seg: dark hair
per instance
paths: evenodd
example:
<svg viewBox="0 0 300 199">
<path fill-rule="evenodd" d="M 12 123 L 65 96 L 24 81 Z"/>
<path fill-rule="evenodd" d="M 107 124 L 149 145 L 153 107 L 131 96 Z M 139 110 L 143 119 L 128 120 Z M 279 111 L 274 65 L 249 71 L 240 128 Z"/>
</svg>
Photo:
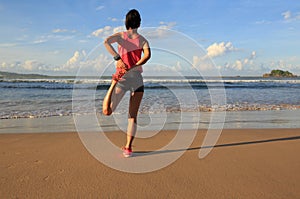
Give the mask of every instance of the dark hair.
<svg viewBox="0 0 300 199">
<path fill-rule="evenodd" d="M 130 28 L 135 29 L 139 27 L 141 22 L 141 18 L 139 12 L 137 10 L 133 9 L 129 11 L 126 15 L 125 25 L 127 30 Z"/>
</svg>

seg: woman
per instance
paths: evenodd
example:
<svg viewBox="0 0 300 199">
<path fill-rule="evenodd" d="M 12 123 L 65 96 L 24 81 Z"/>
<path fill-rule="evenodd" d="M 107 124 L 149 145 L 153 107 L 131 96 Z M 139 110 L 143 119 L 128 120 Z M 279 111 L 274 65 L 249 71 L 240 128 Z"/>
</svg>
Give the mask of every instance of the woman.
<svg viewBox="0 0 300 199">
<path fill-rule="evenodd" d="M 141 74 L 143 72 L 142 65 L 146 63 L 151 57 L 151 53 L 148 41 L 143 36 L 138 33 L 138 28 L 140 27 L 141 19 L 139 12 L 134 9 L 127 13 L 125 22 L 126 30 L 125 32 L 119 32 L 110 36 L 104 40 L 104 44 L 107 50 L 114 58 L 117 61 L 116 66 L 116 72 L 112 77 L 112 82 L 103 102 L 103 114 L 107 115 L 111 115 L 128 89 L 131 93 L 130 98 L 128 118 L 127 141 L 123 149 L 123 153 L 124 157 L 128 157 L 132 156 L 132 144 L 137 128 L 137 117 L 138 111 L 143 95 L 144 91 L 143 78 Z M 118 52 L 113 48 L 112 44 L 118 42 Z"/>
</svg>

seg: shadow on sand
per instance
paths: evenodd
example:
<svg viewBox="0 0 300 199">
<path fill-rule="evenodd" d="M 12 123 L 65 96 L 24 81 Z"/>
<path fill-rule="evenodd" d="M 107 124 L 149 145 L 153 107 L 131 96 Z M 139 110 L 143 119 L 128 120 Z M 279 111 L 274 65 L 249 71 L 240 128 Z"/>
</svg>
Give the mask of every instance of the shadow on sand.
<svg viewBox="0 0 300 199">
<path fill-rule="evenodd" d="M 261 144 L 263 143 L 276 142 L 285 141 L 296 140 L 300 139 L 300 136 L 294 136 L 292 137 L 287 137 L 270 139 L 262 140 L 250 141 L 242 142 L 230 143 L 222 144 L 218 144 L 214 146 L 208 146 L 194 147 L 182 149 L 169 150 L 157 151 L 135 151 L 134 153 L 134 157 L 143 156 L 160 154 L 178 152 L 187 151 L 204 149 L 205 148 L 209 148 L 228 147 L 245 145 Z"/>
</svg>

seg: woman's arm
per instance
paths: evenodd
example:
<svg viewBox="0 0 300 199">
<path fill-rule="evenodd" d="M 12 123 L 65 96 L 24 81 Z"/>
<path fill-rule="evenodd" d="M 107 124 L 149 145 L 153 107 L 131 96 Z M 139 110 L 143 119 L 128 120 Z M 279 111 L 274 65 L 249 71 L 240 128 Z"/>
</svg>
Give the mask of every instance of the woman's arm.
<svg viewBox="0 0 300 199">
<path fill-rule="evenodd" d="M 108 37 L 104 40 L 104 44 L 108 52 L 114 57 L 115 57 L 119 54 L 117 52 L 112 45 L 112 43 L 116 43 L 115 42 L 119 43 L 122 38 L 122 33 L 120 32 L 118 33 L 116 33 Z M 122 60 L 123 59 L 119 59 L 117 62 L 116 67 L 125 69 L 126 70 L 127 68 L 125 64 Z"/>
<path fill-rule="evenodd" d="M 121 33 L 117 33 L 115 34 L 114 34 L 108 37 L 104 40 L 104 44 L 108 52 L 114 57 L 118 55 L 117 51 L 116 51 L 112 45 L 112 43 L 118 42 L 118 44 L 121 38 Z"/>
<path fill-rule="evenodd" d="M 147 40 L 145 40 L 143 47 L 143 56 L 136 64 L 136 66 L 139 66 L 144 64 L 149 60 L 151 56 L 151 52 L 149 44 Z"/>
</svg>

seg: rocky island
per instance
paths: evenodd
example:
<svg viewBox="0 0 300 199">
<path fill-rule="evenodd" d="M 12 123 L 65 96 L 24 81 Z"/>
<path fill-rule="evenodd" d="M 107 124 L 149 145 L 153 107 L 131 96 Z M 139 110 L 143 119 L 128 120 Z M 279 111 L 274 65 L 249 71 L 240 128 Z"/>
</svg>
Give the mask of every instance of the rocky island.
<svg viewBox="0 0 300 199">
<path fill-rule="evenodd" d="M 263 77 L 280 77 L 278 78 L 283 77 L 297 77 L 297 75 L 295 75 L 288 71 L 278 70 L 279 69 L 275 70 L 272 70 L 271 73 L 269 73 L 263 74 Z"/>
</svg>

